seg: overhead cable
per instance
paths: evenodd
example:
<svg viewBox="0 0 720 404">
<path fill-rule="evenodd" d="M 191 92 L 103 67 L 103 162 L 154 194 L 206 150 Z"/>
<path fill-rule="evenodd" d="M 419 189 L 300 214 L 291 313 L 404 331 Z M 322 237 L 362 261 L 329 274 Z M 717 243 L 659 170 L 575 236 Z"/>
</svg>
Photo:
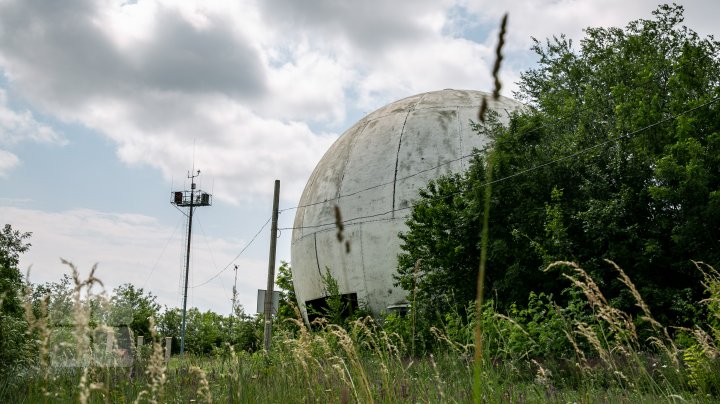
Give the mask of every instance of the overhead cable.
<svg viewBox="0 0 720 404">
<path fill-rule="evenodd" d="M 662 119 L 644 127 L 617 137 L 617 138 L 607 140 L 585 148 L 567 155 L 556 158 L 546 162 L 492 181 L 480 184 L 481 187 L 505 181 L 513 178 L 539 169 L 577 156 L 588 152 L 604 145 L 618 141 L 618 140 L 627 139 L 640 133 L 689 113 L 708 106 L 720 100 L 720 96 L 699 105 Z M 355 221 L 366 218 L 377 217 L 412 208 L 412 206 L 399 208 L 376 214 L 357 217 L 345 220 L 343 220 L 343 224 L 351 224 Z M 322 224 L 284 228 L 282 230 L 309 229 L 335 225 L 335 221 Z M 330 201 L 324 201 L 311 204 L 298 207 L 310 206 Z M 467 190 L 461 190 L 448 194 L 452 195 L 464 192 Z"/>
<path fill-rule="evenodd" d="M 261 227 L 258 231 L 252 238 L 244 247 L 225 267 L 219 271 L 209 279 L 202 283 L 197 285 L 191 286 L 192 289 L 197 288 L 203 286 L 207 284 L 218 277 L 244 253 L 255 240 L 258 236 L 271 220 L 269 217 L 268 219 Z"/>
</svg>

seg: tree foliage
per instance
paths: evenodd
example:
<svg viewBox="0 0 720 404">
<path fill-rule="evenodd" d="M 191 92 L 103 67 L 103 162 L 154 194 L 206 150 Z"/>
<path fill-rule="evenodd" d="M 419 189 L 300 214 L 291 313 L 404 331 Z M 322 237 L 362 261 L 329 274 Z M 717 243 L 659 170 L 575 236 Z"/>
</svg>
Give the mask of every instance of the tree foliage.
<svg viewBox="0 0 720 404">
<path fill-rule="evenodd" d="M 18 267 L 19 263 L 19 256 L 28 250 L 31 244 L 24 241 L 31 236 L 31 233 L 21 233 L 20 231 L 12 229 L 11 225 L 6 224 L 0 234 L 0 312 L 11 315 L 20 316 L 22 313 L 22 307 L 19 297 L 23 284 L 22 275 Z"/>
<path fill-rule="evenodd" d="M 533 49 L 539 57 L 538 66 L 522 74 L 516 96 L 528 106 L 504 127 L 495 121 L 476 129 L 494 139 L 493 151 L 475 158 L 467 174 L 439 179 L 423 190 L 408 222 L 409 230 L 401 235 L 404 252 L 400 255 L 397 280 L 407 291 L 417 287 L 418 299 L 431 310 L 449 302 L 461 308 L 474 298 L 486 163 L 488 158 L 494 159 L 486 295 L 496 300 L 500 307 L 509 307 L 512 303 L 525 304 L 531 291 L 559 294 L 569 283 L 558 274 L 539 271 L 554 260 L 573 260 L 581 263 L 610 295 L 613 304 L 632 311 L 635 302 L 602 259 L 612 259 L 625 269 L 661 321 L 672 324 L 689 323 L 697 313 L 692 303 L 701 297 L 700 277 L 690 260 L 702 260 L 716 266 L 720 263 L 720 102 L 715 102 L 720 95 L 720 44 L 712 38 L 702 38 L 684 26 L 682 6 L 659 6 L 651 18 L 631 22 L 624 28 L 588 28 L 577 49 L 564 35 L 542 42 L 536 40 Z M 418 275 L 414 266 L 419 258 L 421 263 Z"/>
<path fill-rule="evenodd" d="M 158 319 L 160 311 L 160 306 L 156 301 L 156 296 L 149 292 L 145 292 L 142 288 L 137 288 L 131 284 L 127 283 L 114 288 L 111 300 L 111 313 L 107 323 L 117 326 L 128 326 L 132 331 L 134 335 L 150 336 L 150 318 Z"/>
<path fill-rule="evenodd" d="M 30 362 L 30 346 L 25 335 L 27 327 L 23 314 L 23 308 L 20 297 L 24 285 L 23 278 L 18 267 L 20 255 L 28 250 L 31 245 L 25 241 L 30 237 L 30 233 L 23 233 L 6 224 L 0 233 L 0 374 L 9 375 L 11 371 L 24 363 Z"/>
<path fill-rule="evenodd" d="M 298 305 L 294 287 L 291 268 L 289 263 L 285 261 L 281 261 L 275 283 L 280 289 L 279 305 L 277 315 L 278 320 L 282 321 L 286 319 L 297 318 L 296 313 L 296 309 Z"/>
<path fill-rule="evenodd" d="M 260 348 L 262 341 L 263 324 L 259 316 L 253 317 L 245 314 L 240 306 L 233 315 L 225 316 L 210 311 L 202 312 L 196 308 L 188 308 L 186 320 L 185 348 L 187 352 L 198 354 L 207 354 L 219 352 L 231 345 L 236 349 L 252 352 Z M 175 354 L 180 350 L 180 333 L 182 312 L 180 308 L 166 308 L 164 312 L 160 317 L 158 323 L 158 333 L 164 337 L 173 337 L 172 349 Z"/>
</svg>

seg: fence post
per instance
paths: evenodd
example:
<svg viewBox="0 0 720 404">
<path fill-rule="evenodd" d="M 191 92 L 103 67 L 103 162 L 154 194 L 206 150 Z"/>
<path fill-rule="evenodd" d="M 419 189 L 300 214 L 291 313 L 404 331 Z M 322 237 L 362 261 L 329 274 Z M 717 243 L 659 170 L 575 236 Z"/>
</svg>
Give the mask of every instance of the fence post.
<svg viewBox="0 0 720 404">
<path fill-rule="evenodd" d="M 169 362 L 171 354 L 172 344 L 172 337 L 166 337 L 165 340 L 165 363 Z"/>
<path fill-rule="evenodd" d="M 141 336 L 137 336 L 136 350 L 135 355 L 136 359 L 140 359 L 142 356 L 142 349 L 144 342 L 144 336 L 140 335 Z"/>
</svg>

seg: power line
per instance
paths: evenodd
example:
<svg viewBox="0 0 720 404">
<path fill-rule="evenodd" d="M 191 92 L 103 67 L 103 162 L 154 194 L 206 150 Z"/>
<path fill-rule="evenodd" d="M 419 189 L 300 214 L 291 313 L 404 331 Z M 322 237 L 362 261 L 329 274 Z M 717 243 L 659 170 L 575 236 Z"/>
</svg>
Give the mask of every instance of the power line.
<svg viewBox="0 0 720 404">
<path fill-rule="evenodd" d="M 409 207 L 395 209 L 380 213 L 352 218 L 350 219 L 342 220 L 341 223 L 346 224 L 357 224 L 371 222 L 371 221 L 367 221 L 357 222 L 357 220 L 382 216 L 394 213 L 395 212 L 403 210 L 409 209 L 413 206 L 407 206 Z M 292 227 L 280 228 L 277 230 L 287 230 L 304 229 L 308 229 L 319 228 L 329 226 L 336 226 L 337 222 L 335 221 L 321 224 L 313 225 Z M 386 218 L 382 219 L 374 220 L 372 221 L 390 220 L 395 220 L 395 218 Z"/>
<path fill-rule="evenodd" d="M 672 120 L 676 119 L 681 116 L 712 104 L 720 100 L 720 97 L 715 97 L 709 101 L 697 106 L 678 113 L 634 131 L 622 135 L 615 139 L 610 139 L 585 148 L 578 151 L 529 168 L 496 180 L 480 185 L 483 186 L 490 185 L 516 177 L 526 173 L 532 171 L 566 160 L 602 146 L 624 139 L 628 139 L 637 134 Z"/>
<path fill-rule="evenodd" d="M 716 97 L 702 104 L 663 119 L 639 129 L 622 135 L 615 139 L 610 139 L 582 149 L 575 152 L 506 176 L 480 185 L 485 186 L 501 182 L 577 156 L 588 152 L 604 145 L 620 140 L 629 138 L 654 127 L 675 119 L 679 117 L 710 105 L 718 101 L 720 97 Z M 410 216 L 407 216 L 360 221 L 358 220 L 378 217 L 413 208 L 409 206 L 407 207 L 394 209 L 380 213 L 356 217 L 343 220 L 342 223 L 350 225 L 354 224 L 405 219 Z M 191 287 L 196 288 L 205 285 L 215 279 L 223 272 L 238 258 L 243 254 L 267 225 L 270 220 L 269 218 L 251 240 L 233 260 L 215 275 L 203 283 Z M 338 224 L 334 221 L 316 225 L 285 227 L 277 230 L 286 230 L 327 228 L 313 233 L 331 230 Z M 478 154 L 473 153 L 412 174 L 397 180 L 403 180 L 451 163 Z M 341 196 L 333 200 L 343 197 L 347 197 L 392 183 L 388 182 Z M 324 201 L 283 209 L 282 211 L 317 205 L 328 201 Z M 461 190 L 453 194 L 464 192 L 467 190 Z M 540 129 L 536 128 L 532 131 Z"/>
<path fill-rule="evenodd" d="M 322 201 L 318 201 L 306 204 L 289 207 L 279 210 L 280 213 L 286 211 L 309 207 L 332 202 L 336 202 L 340 199 L 352 196 L 408 179 L 416 176 L 422 174 L 467 158 L 473 157 L 488 150 L 488 146 L 478 150 L 474 150 L 473 152 L 419 171 L 412 174 L 366 188 L 346 194 L 340 195 L 331 199 L 327 199 Z M 559 122 L 562 120 L 570 117 L 570 115 L 577 115 L 592 108 L 591 104 L 583 106 L 571 114 L 558 118 L 555 122 Z M 518 135 L 524 136 L 535 132 L 549 125 L 551 122 L 545 122 Z M 628 87 L 630 89 L 635 89 L 651 83 L 655 79 L 650 79 Z"/>
<path fill-rule="evenodd" d="M 384 218 L 362 221 L 355 221 L 346 223 L 346 221 L 341 222 L 345 225 L 353 225 L 369 223 L 376 222 L 388 221 L 403 220 L 408 218 L 411 216 L 407 215 L 405 216 L 401 216 L 388 218 Z M 335 227 L 327 227 L 324 229 L 319 230 L 307 234 L 303 234 L 300 238 L 303 238 L 315 234 L 335 230 Z M 395 211 L 406 210 L 412 208 L 410 207 L 395 209 Z M 304 228 L 313 228 L 319 226 L 309 226 Z M 357 220 L 357 218 L 349 220 Z M 385 214 L 390 213 L 386 212 Z M 332 224 L 335 225 L 335 223 Z"/>
<path fill-rule="evenodd" d="M 201 284 L 195 285 L 190 288 L 194 289 L 203 286 L 209 283 L 220 275 L 242 255 L 249 247 L 255 240 L 262 231 L 267 225 L 270 221 L 270 217 L 261 227 L 258 231 L 252 238 L 236 256 L 222 269 L 210 278 Z"/>
<path fill-rule="evenodd" d="M 205 243 L 210 254 L 211 260 L 214 268 L 218 267 L 216 263 L 214 253 L 212 248 L 204 231 L 204 229 L 201 223 L 198 223 L 198 227 L 199 227 L 203 236 Z M 222 284 L 223 290 L 227 296 L 227 289 L 226 289 L 224 284 Z"/>
<path fill-rule="evenodd" d="M 509 175 L 480 185 L 482 187 L 505 181 L 510 179 L 539 169 L 580 155 L 610 143 L 629 138 L 654 127 L 675 119 L 679 117 L 710 105 L 720 100 L 720 96 L 712 99 L 704 103 L 676 114 L 655 122 L 642 128 L 629 132 L 614 139 L 610 139 L 582 149 L 573 153 L 566 155 Z M 412 208 L 412 206 L 390 210 L 382 213 L 357 217 L 341 221 L 344 224 L 358 224 L 363 222 L 350 223 L 361 219 L 381 216 Z M 310 229 L 336 225 L 336 222 L 329 222 L 322 224 L 284 228 L 281 230 Z M 456 192 L 448 195 L 459 194 L 467 190 L 460 190 Z"/>
<path fill-rule="evenodd" d="M 382 183 L 347 194 L 340 195 L 334 198 L 286 208 L 280 210 L 280 212 L 313 206 L 339 200 L 339 199 L 349 197 L 381 187 L 385 186 L 414 177 L 421 174 L 434 170 L 443 166 L 448 165 L 461 160 L 475 156 L 487 150 L 487 147 L 473 152 L 439 164 L 419 171 L 409 175 L 395 179 L 395 180 Z"/>
<path fill-rule="evenodd" d="M 179 220 L 172 233 L 169 238 L 168 238 L 152 268 L 145 280 L 141 288 L 145 288 L 146 285 L 149 280 L 153 274 L 159 263 L 162 257 L 172 238 L 174 238 L 175 234 L 177 231 L 179 227 L 181 222 Z"/>
</svg>

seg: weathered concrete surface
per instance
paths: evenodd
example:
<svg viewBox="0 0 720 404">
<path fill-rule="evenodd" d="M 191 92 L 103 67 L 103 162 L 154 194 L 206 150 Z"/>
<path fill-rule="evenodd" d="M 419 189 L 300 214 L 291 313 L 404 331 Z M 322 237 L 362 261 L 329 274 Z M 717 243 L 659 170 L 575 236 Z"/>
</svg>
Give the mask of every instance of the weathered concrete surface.
<svg viewBox="0 0 720 404">
<path fill-rule="evenodd" d="M 328 269 L 339 283 L 340 293 L 355 293 L 375 314 L 384 311 L 388 306 L 404 299 L 405 291 L 392 285 L 401 243 L 396 234 L 406 230 L 404 219 L 422 187 L 430 180 L 451 172 L 458 172 L 467 167 L 468 161 L 459 157 L 469 155 L 474 148 L 483 148 L 489 140 L 471 131 L 469 121 L 476 118 L 482 99 L 488 93 L 448 89 L 416 95 L 392 103 L 366 116 L 349 129 L 333 144 L 320 161 L 308 181 L 297 209 L 292 238 L 291 263 L 295 288 L 303 315 L 307 318 L 304 302 L 326 296 L 320 275 Z M 502 119 L 521 106 L 516 101 L 503 97 L 496 102 L 490 101 L 490 108 L 498 112 Z M 345 229 L 344 234 L 351 247 L 349 254 L 336 237 L 334 207 L 336 203 L 340 208 Z"/>
</svg>

